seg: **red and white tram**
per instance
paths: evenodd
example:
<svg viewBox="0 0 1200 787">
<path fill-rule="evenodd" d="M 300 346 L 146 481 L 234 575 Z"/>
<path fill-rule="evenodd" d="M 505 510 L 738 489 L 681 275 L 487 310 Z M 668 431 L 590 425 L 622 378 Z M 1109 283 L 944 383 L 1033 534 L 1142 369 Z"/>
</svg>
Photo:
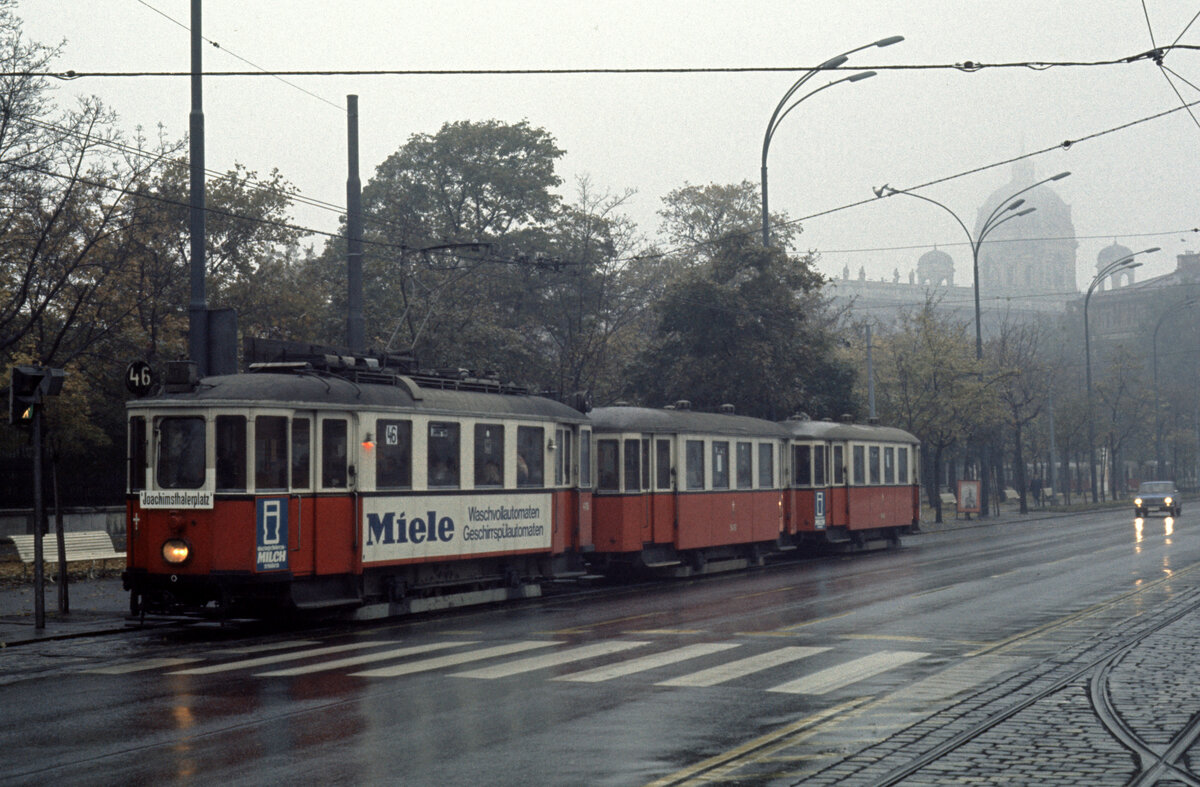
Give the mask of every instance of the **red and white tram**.
<svg viewBox="0 0 1200 787">
<path fill-rule="evenodd" d="M 919 525 L 920 508 L 919 485 L 919 439 L 899 428 L 865 424 L 813 421 L 801 416 L 792 418 L 783 424 L 788 432 L 790 478 L 787 507 L 789 520 L 788 533 L 797 543 L 850 543 L 861 547 L 872 541 L 898 542 L 900 534 L 915 532 Z"/>
<path fill-rule="evenodd" d="M 589 413 L 596 446 L 596 485 L 593 497 L 593 551 L 588 559 L 602 570 L 617 568 L 674 568 L 683 574 L 727 567 L 730 561 L 757 563 L 776 547 L 784 527 L 784 493 L 779 455 L 789 433 L 776 423 L 730 413 L 691 412 L 683 402 L 669 409 L 618 406 L 598 408 Z"/>
<path fill-rule="evenodd" d="M 589 475 L 590 436 L 583 413 L 541 397 L 500 392 L 497 385 L 481 382 L 420 380 L 354 359 L 332 358 L 320 374 L 308 364 L 275 364 L 257 372 L 176 382 L 160 394 L 128 405 L 130 473 L 126 584 L 134 613 L 215 610 L 224 614 L 278 607 L 308 609 L 376 604 L 380 615 L 450 604 L 449 588 L 475 602 L 511 595 L 522 581 L 578 570 L 580 550 L 590 543 L 590 512 L 577 483 L 580 474 Z"/>
<path fill-rule="evenodd" d="M 807 544 L 893 542 L 919 525 L 918 440 L 898 428 L 794 419 L 782 424 L 734 414 L 694 412 L 682 402 L 670 408 L 603 407 L 586 414 L 562 403 L 512 390 L 487 380 L 412 375 L 403 367 L 361 358 L 311 354 L 305 360 L 257 364 L 249 373 L 196 379 L 185 373 L 169 379 L 161 393 L 129 402 L 129 480 L 126 583 L 133 613 L 261 614 L 274 610 L 354 609 L 359 617 L 381 616 L 538 594 L 541 579 L 653 568 L 680 576 L 760 564 L 766 554 Z"/>
</svg>

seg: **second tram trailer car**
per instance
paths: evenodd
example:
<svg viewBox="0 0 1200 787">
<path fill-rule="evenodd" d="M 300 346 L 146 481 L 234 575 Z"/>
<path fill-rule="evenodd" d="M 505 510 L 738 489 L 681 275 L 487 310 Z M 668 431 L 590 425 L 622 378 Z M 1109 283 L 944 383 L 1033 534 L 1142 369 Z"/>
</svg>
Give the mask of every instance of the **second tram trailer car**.
<svg viewBox="0 0 1200 787">
<path fill-rule="evenodd" d="M 592 498 L 594 551 L 587 557 L 598 571 L 654 569 L 682 576 L 760 563 L 764 554 L 775 551 L 784 528 L 784 496 L 781 451 L 790 433 L 779 424 L 734 414 L 729 406 L 721 413 L 692 412 L 685 401 L 666 409 L 622 406 L 596 408 L 589 414 L 594 433 L 596 481 Z"/>
<path fill-rule="evenodd" d="M 177 369 L 163 393 L 129 402 L 128 568 L 124 575 L 133 613 L 261 613 L 266 610 L 356 607 L 368 617 L 537 593 L 537 585 L 522 582 L 583 571 L 579 553 L 591 547 L 590 511 L 577 480 L 590 475 L 591 439 L 584 414 L 556 401 L 448 382 L 443 387 L 357 359 L 327 357 L 331 362 L 316 370 L 311 364 L 266 364 L 257 372 L 200 378 Z"/>
<path fill-rule="evenodd" d="M 783 424 L 789 434 L 791 476 L 788 497 L 789 533 L 798 543 L 849 544 L 860 548 L 875 540 L 897 544 L 901 534 L 915 532 L 919 525 L 920 509 L 919 480 L 919 439 L 902 429 L 871 424 L 809 420 L 806 416 L 795 416 Z"/>
</svg>

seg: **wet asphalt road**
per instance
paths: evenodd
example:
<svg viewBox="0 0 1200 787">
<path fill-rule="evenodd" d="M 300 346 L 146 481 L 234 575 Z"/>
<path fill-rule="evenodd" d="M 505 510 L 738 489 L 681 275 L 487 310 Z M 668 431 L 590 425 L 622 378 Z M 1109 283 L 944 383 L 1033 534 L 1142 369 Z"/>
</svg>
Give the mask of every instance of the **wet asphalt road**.
<svg viewBox="0 0 1200 787">
<path fill-rule="evenodd" d="M 403 621 L 275 633 L 201 629 L 141 632 L 113 637 L 49 642 L 0 652 L 0 779 L 24 783 L 261 782 L 545 785 L 687 783 L 701 763 L 719 760 L 724 770 L 706 771 L 711 781 L 785 784 L 895 731 L 896 719 L 851 717 L 863 704 L 894 695 L 889 712 L 901 719 L 925 715 L 1108 624 L 1102 610 L 1117 598 L 1129 601 L 1200 564 L 1200 530 L 1187 518 L 1134 522 L 1124 511 L 991 524 L 911 537 L 900 550 L 808 560 L 729 575 Z M 821 723 L 810 744 L 793 735 L 786 756 L 748 767 L 751 745 Z"/>
</svg>

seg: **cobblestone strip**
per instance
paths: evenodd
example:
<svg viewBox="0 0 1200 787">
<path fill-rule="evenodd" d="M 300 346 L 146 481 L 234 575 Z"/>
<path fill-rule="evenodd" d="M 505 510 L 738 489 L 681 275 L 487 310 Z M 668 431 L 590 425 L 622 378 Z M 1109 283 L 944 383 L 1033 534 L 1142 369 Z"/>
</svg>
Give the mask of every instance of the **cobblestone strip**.
<svg viewBox="0 0 1200 787">
<path fill-rule="evenodd" d="M 983 765 L 986 758 L 995 758 L 1011 769 L 1003 771 L 1004 783 L 1102 784 L 1092 771 L 1115 768 L 1117 783 L 1123 784 L 1140 772 L 1135 757 L 1106 733 L 1091 710 L 1084 673 L 1110 655 L 1144 639 L 1200 606 L 1200 588 L 1175 594 L 1148 613 L 1137 614 L 1095 636 L 1071 645 L 1052 657 L 978 693 L 849 758 L 805 778 L 803 785 L 963 784 L 963 776 L 978 777 L 981 783 L 994 783 L 1001 773 Z M 1060 761 L 1050 753 L 1056 745 L 1070 756 L 1072 778 L 1064 781 L 1061 763 L 1040 773 L 1036 765 Z M 1052 725 L 1068 719 L 1066 735 L 1036 724 L 1039 717 L 1046 717 Z M 1085 705 L 1089 722 L 1077 715 Z"/>
</svg>

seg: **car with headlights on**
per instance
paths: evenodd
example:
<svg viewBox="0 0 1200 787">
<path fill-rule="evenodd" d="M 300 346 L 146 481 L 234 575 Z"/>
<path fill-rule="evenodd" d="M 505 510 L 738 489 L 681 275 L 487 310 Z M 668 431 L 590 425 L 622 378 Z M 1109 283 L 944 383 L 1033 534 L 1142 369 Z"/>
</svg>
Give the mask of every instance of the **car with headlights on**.
<svg viewBox="0 0 1200 787">
<path fill-rule="evenodd" d="M 1173 481 L 1147 481 L 1141 483 L 1134 499 L 1135 515 L 1142 518 L 1152 511 L 1164 512 L 1170 516 L 1179 516 L 1181 509 L 1179 494 Z"/>
</svg>

